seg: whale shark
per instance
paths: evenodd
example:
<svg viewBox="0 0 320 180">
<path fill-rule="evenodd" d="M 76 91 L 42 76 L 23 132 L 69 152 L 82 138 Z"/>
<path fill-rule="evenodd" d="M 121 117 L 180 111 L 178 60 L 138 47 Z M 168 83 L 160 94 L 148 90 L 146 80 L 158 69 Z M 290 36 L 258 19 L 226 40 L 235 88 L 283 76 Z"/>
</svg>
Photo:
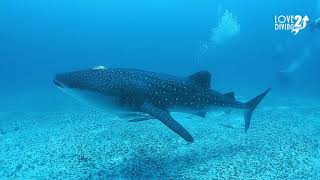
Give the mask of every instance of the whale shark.
<svg viewBox="0 0 320 180">
<path fill-rule="evenodd" d="M 244 117 L 245 131 L 246 133 L 250 125 L 251 117 L 254 110 L 271 89 L 268 89 L 248 102 L 244 103 L 240 102 L 235 99 L 234 92 L 230 92 L 224 94 L 216 91 L 211 88 L 211 74 L 207 71 L 200 71 L 186 77 L 179 77 L 171 75 L 152 72 L 136 69 L 114 68 L 106 68 L 99 66 L 98 68 L 88 69 L 64 73 L 57 74 L 53 80 L 54 85 L 66 93 L 70 95 L 98 105 L 103 108 L 121 112 L 141 113 L 142 117 L 132 121 L 140 121 L 152 119 L 157 119 L 174 132 L 188 142 L 193 142 L 194 140 L 191 134 L 177 121 L 170 115 L 170 112 L 181 112 L 193 114 L 205 118 L 207 113 L 218 108 L 244 109 Z"/>
</svg>

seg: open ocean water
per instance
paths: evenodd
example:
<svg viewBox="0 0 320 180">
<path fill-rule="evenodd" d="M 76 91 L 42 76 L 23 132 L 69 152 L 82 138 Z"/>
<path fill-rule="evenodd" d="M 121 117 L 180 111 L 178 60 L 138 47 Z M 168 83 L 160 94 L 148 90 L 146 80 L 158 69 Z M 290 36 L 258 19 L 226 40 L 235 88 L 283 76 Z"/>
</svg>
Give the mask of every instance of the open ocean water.
<svg viewBox="0 0 320 180">
<path fill-rule="evenodd" d="M 0 0 L 0 179 L 320 179 L 320 74 L 319 70 L 320 34 L 320 20 L 316 23 L 320 15 L 320 0 L 249 1 L 203 0 L 140 0 L 136 1 L 122 0 Z M 140 122 L 128 122 L 129 118 L 120 116 L 116 113 L 81 102 L 67 95 L 54 86 L 53 81 L 56 73 L 67 72 L 95 67 L 104 66 L 108 68 L 135 68 L 184 77 L 205 69 L 211 73 L 211 88 L 222 93 L 235 92 L 235 98 L 242 102 L 247 102 L 268 88 L 273 88 L 253 113 L 250 129 L 245 133 L 243 112 L 238 110 L 229 111 L 218 109 L 208 112 L 206 117 L 202 118 L 191 113 L 172 112 L 171 116 L 186 128 L 194 138 L 194 142 L 188 143 L 157 120 L 151 120 Z M 294 16 L 300 16 L 299 31 L 296 35 L 290 30 L 276 30 L 276 23 L 294 25 L 299 19 Z"/>
</svg>

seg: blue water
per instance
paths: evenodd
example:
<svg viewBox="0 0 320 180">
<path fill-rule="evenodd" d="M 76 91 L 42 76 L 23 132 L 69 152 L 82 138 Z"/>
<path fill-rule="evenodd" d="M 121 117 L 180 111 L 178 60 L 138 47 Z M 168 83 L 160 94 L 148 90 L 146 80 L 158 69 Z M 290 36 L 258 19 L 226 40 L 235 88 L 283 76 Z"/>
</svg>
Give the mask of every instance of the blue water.
<svg viewBox="0 0 320 180">
<path fill-rule="evenodd" d="M 0 145 L 0 179 L 97 179 L 122 178 L 225 179 L 317 179 L 320 169 L 319 134 L 320 122 L 319 75 L 320 30 L 311 31 L 308 26 L 295 35 L 287 31 L 282 32 L 274 30 L 274 15 L 308 15 L 310 21 L 320 17 L 320 0 L 301 1 L 293 0 L 263 2 L 259 1 L 245 1 L 145 0 L 132 1 L 126 0 L 67 0 L 1 0 L 0 5 Z M 81 104 L 54 88 L 52 82 L 56 73 L 89 68 L 102 64 L 107 67 L 136 68 L 179 76 L 186 76 L 201 70 L 207 70 L 212 73 L 212 88 L 222 92 L 236 91 L 236 98 L 245 102 L 271 86 L 272 91 L 257 109 L 253 118 L 252 127 L 248 133 L 243 132 L 243 118 L 241 113 L 212 112 L 204 119 L 186 114 L 173 114 L 194 136 L 195 142 L 189 145 L 157 122 L 145 122 L 138 124 L 130 124 L 111 113 Z M 219 24 L 226 10 L 232 14 L 240 28 L 238 32 L 219 43 L 212 42 L 213 31 Z M 289 80 L 285 82 L 279 78 L 279 71 L 293 67 Z M 231 28 L 227 26 L 223 32 Z"/>
</svg>

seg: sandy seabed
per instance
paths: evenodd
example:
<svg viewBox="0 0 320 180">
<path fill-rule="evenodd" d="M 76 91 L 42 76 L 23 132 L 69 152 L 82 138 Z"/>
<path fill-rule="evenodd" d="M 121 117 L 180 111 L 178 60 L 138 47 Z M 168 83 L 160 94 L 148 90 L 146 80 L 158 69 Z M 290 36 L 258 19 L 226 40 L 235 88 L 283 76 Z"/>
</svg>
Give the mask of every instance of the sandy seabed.
<svg viewBox="0 0 320 180">
<path fill-rule="evenodd" d="M 274 98 L 271 93 L 255 111 L 249 131 L 245 134 L 243 126 L 243 115 L 239 112 L 212 112 L 204 119 L 193 115 L 178 113 L 172 113 L 173 117 L 181 123 L 193 135 L 195 142 L 190 144 L 186 142 L 171 131 L 157 120 L 152 120 L 141 122 L 127 122 L 129 118 L 121 118 L 116 114 L 93 108 L 82 104 L 56 91 L 52 90 L 39 92 L 3 94 L 0 106 L 0 179 L 137 179 L 227 179 L 318 179 L 320 170 L 320 100 L 309 98 Z"/>
</svg>

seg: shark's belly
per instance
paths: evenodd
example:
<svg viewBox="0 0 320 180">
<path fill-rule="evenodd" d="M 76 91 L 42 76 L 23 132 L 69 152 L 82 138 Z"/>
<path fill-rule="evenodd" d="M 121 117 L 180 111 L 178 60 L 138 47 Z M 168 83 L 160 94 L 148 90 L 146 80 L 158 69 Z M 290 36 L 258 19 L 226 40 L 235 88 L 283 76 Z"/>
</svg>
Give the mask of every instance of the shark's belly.
<svg viewBox="0 0 320 180">
<path fill-rule="evenodd" d="M 65 93 L 69 95 L 83 103 L 90 105 L 103 110 L 119 113 L 129 111 L 133 111 L 134 109 L 127 105 L 122 102 L 122 98 L 115 96 L 107 95 L 96 92 L 94 92 L 83 90 L 64 90 Z"/>
</svg>

